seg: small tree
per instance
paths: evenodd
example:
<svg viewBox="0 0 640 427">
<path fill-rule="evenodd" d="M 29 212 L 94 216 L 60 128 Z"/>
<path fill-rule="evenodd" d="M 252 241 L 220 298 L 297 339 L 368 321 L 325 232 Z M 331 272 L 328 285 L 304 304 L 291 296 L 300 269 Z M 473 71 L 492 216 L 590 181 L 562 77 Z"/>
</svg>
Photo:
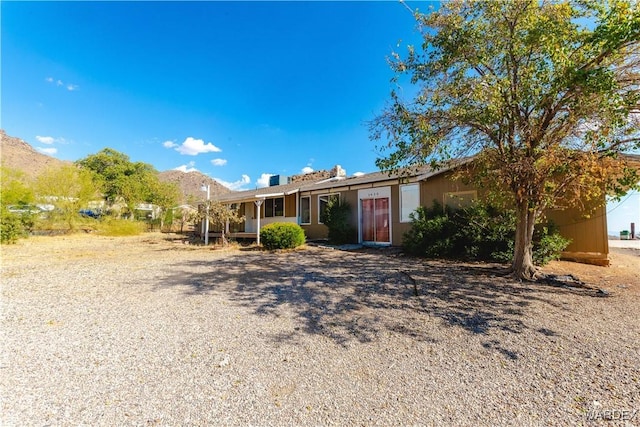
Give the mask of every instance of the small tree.
<svg viewBox="0 0 640 427">
<path fill-rule="evenodd" d="M 227 224 L 234 224 L 244 222 L 244 216 L 239 216 L 239 210 L 235 209 L 230 206 L 217 201 L 210 201 L 208 203 L 208 209 L 206 208 L 201 214 L 201 218 L 204 219 L 208 216 L 210 225 L 215 228 L 221 230 L 221 240 L 224 247 L 229 243 L 226 235 L 227 229 Z"/>
<path fill-rule="evenodd" d="M 376 162 L 381 169 L 390 170 L 413 164 L 430 164 L 437 168 L 452 158 L 477 155 L 471 167 L 461 172 L 469 179 L 487 190 L 493 198 L 515 209 L 517 223 L 512 267 L 515 278 L 531 280 L 537 276 L 532 257 L 533 228 L 548 208 L 604 204 L 606 192 L 621 193 L 638 182 L 637 174 L 618 153 L 640 147 L 640 11 L 637 1 L 621 0 L 554 1 L 550 0 L 498 0 L 490 1 L 452 0 L 441 3 L 438 10 L 429 14 L 414 14 L 423 36 L 422 50 L 409 46 L 406 58 L 394 52 L 391 64 L 398 77 L 408 75 L 412 84 L 420 84 L 415 98 L 404 100 L 399 91 L 392 91 L 391 104 L 372 124 L 373 138 L 387 138 L 390 153 Z"/>
<path fill-rule="evenodd" d="M 192 224 L 201 219 L 199 215 L 197 210 L 189 206 L 174 208 L 174 212 L 173 214 L 174 218 L 174 222 L 178 222 L 180 226 L 180 233 L 184 233 L 184 226 L 188 224 Z"/>
<path fill-rule="evenodd" d="M 160 216 L 160 230 L 162 230 L 164 226 L 164 222 L 166 218 L 173 218 L 173 213 L 169 213 L 180 197 L 180 192 L 176 184 L 172 183 L 166 183 L 162 182 L 157 178 L 149 180 L 149 201 L 154 204 L 160 207 L 161 211 Z"/>
<path fill-rule="evenodd" d="M 3 166 L 0 171 L 0 243 L 15 243 L 19 238 L 27 236 L 30 229 L 33 225 L 33 220 L 30 211 L 31 205 L 35 200 L 31 184 L 23 173 Z M 12 212 L 9 207 L 14 207 L 19 210 L 24 210 L 23 213 Z"/>
<path fill-rule="evenodd" d="M 354 242 L 356 231 L 350 224 L 349 219 L 351 212 L 351 208 L 349 204 L 338 197 L 331 197 L 328 202 L 326 208 L 322 213 L 321 218 L 322 223 L 328 227 L 328 237 L 330 242 L 337 245 Z"/>
<path fill-rule="evenodd" d="M 78 218 L 79 211 L 86 206 L 88 202 L 96 198 L 98 194 L 90 173 L 73 165 L 64 165 L 60 167 L 47 169 L 37 178 L 35 186 L 37 193 L 37 198 L 43 202 L 53 204 L 56 208 L 55 213 L 66 223 L 67 227 L 71 230 L 75 228 Z"/>
<path fill-rule="evenodd" d="M 21 171 L 16 170 L 2 166 L 0 169 L 0 204 L 5 207 L 12 205 L 25 206 L 34 203 L 35 199 L 32 184 Z"/>
</svg>

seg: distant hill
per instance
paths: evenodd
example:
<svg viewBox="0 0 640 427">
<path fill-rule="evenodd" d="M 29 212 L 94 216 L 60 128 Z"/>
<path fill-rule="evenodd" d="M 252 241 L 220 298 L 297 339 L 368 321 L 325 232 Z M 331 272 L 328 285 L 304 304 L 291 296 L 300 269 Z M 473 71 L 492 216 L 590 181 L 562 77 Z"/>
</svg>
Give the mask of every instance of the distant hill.
<svg viewBox="0 0 640 427">
<path fill-rule="evenodd" d="M 28 178 L 34 178 L 50 167 L 55 167 L 67 164 L 71 164 L 71 162 L 60 160 L 39 152 L 26 142 L 18 138 L 6 135 L 5 131 L 0 129 L 0 159 L 2 166 L 13 169 L 22 171 Z"/>
<path fill-rule="evenodd" d="M 5 131 L 0 128 L 0 158 L 2 166 L 21 171 L 29 178 L 34 178 L 50 167 L 61 166 L 72 162 L 63 161 L 39 152 L 26 142 L 21 139 L 7 135 Z M 163 182 L 171 182 L 177 184 L 183 195 L 182 203 L 189 203 L 196 204 L 206 199 L 206 193 L 200 190 L 202 183 L 210 183 L 211 198 L 220 194 L 225 194 L 231 191 L 211 178 L 199 172 L 192 172 L 186 173 L 175 170 L 159 172 L 159 179 Z"/>
<path fill-rule="evenodd" d="M 210 196 L 212 199 L 217 195 L 227 194 L 231 191 L 213 179 L 197 171 L 191 172 L 184 172 L 176 170 L 160 172 L 159 179 L 163 182 L 176 183 L 184 197 L 182 203 L 196 204 L 206 199 L 206 193 L 200 189 L 203 184 L 210 184 Z"/>
</svg>

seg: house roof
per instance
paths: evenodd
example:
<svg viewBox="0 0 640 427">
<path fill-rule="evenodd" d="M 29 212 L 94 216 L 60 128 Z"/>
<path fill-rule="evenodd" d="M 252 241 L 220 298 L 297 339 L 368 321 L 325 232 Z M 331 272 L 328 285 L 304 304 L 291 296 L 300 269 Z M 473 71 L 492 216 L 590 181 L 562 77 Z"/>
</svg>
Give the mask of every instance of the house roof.
<svg viewBox="0 0 640 427">
<path fill-rule="evenodd" d="M 215 199 L 221 202 L 231 202 L 250 201 L 270 197 L 292 194 L 298 191 L 303 183 L 292 183 L 288 184 L 273 186 L 241 191 L 236 191 L 221 195 L 216 196 Z"/>
<path fill-rule="evenodd" d="M 345 189 L 351 189 L 383 184 L 399 183 L 401 179 L 410 182 L 420 181 L 447 171 L 467 161 L 466 159 L 461 162 L 456 162 L 447 167 L 435 170 L 428 166 L 423 166 L 405 169 L 395 173 L 381 172 L 373 172 L 358 176 L 344 177 L 337 177 L 312 181 L 291 183 L 287 184 L 234 192 L 215 196 L 215 200 L 225 203 L 252 201 L 265 198 L 282 196 L 300 192 L 314 192 L 324 190 L 330 192 Z"/>
<path fill-rule="evenodd" d="M 416 182 L 425 180 L 468 163 L 473 160 L 474 156 L 456 159 L 447 166 L 437 169 L 432 168 L 427 165 L 409 168 L 394 173 L 382 172 L 373 172 L 358 176 L 329 178 L 315 181 L 298 182 L 243 191 L 234 191 L 226 194 L 218 195 L 211 198 L 224 203 L 251 201 L 272 197 L 279 197 L 300 192 L 315 192 L 325 190 L 329 192 L 361 188 L 369 186 L 386 185 L 404 182 Z M 623 154 L 632 164 L 640 165 L 640 155 L 630 154 Z"/>
</svg>

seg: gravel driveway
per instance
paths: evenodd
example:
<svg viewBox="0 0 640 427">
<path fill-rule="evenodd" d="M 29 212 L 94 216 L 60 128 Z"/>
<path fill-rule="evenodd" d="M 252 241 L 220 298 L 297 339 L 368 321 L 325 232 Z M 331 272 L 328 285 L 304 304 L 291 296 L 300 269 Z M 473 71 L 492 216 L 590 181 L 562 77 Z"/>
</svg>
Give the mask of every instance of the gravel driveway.
<svg viewBox="0 0 640 427">
<path fill-rule="evenodd" d="M 374 251 L 348 252 L 311 247 L 299 251 L 276 253 L 247 250 L 214 251 L 157 235 L 131 238 L 84 236 L 30 239 L 2 249 L 0 396 L 1 425 L 482 425 L 600 425 L 605 423 L 640 426 L 640 286 L 623 281 L 612 285 L 611 297 L 597 297 L 594 289 L 518 283 L 500 275 L 500 268 L 416 260 Z"/>
</svg>

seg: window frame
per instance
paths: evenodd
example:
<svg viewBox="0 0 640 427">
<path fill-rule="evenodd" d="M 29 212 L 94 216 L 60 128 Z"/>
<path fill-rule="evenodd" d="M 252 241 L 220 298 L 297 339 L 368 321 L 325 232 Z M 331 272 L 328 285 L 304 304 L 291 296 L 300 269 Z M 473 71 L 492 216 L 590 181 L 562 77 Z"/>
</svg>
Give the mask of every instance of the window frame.
<svg viewBox="0 0 640 427">
<path fill-rule="evenodd" d="M 416 211 L 417 208 L 420 207 L 420 183 L 411 183 L 409 184 L 399 185 L 399 223 L 410 223 L 411 221 L 410 214 Z M 403 195 L 403 189 L 408 187 L 415 187 L 417 194 L 417 202 L 415 207 L 411 209 L 407 217 L 403 216 L 403 206 L 404 202 Z"/>
<path fill-rule="evenodd" d="M 264 202 L 264 208 L 263 210 L 264 214 L 264 218 L 277 218 L 285 216 L 284 200 L 284 196 L 279 197 L 267 198 Z M 282 208 L 281 215 L 276 215 L 277 211 L 276 210 L 277 206 L 276 205 L 276 200 L 282 200 Z M 270 209 L 268 208 L 270 204 Z"/>
<path fill-rule="evenodd" d="M 300 196 L 300 224 L 303 225 L 310 225 L 311 223 L 311 196 L 309 195 L 307 196 Z M 305 222 L 303 216 L 303 199 L 307 199 L 308 201 L 308 222 Z"/>
</svg>

